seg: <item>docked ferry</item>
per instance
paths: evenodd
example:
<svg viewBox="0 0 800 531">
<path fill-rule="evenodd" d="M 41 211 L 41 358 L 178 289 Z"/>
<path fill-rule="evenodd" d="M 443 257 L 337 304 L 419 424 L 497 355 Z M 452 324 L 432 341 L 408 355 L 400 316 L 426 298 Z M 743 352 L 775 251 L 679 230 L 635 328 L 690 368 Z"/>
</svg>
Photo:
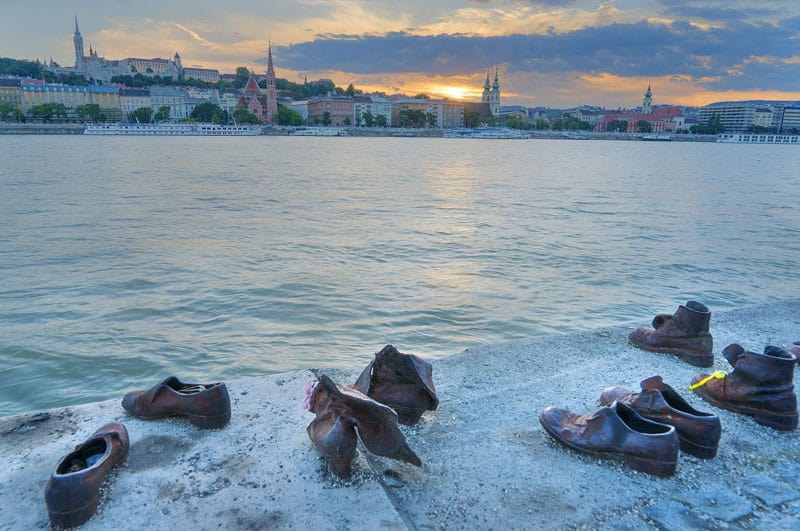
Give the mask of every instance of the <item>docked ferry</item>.
<svg viewBox="0 0 800 531">
<path fill-rule="evenodd" d="M 783 135 L 759 133 L 722 133 L 717 136 L 716 142 L 723 143 L 746 143 L 769 144 L 781 144 L 800 145 L 800 135 Z"/>
<path fill-rule="evenodd" d="M 346 130 L 338 128 L 320 127 L 312 127 L 310 128 L 302 128 L 294 130 L 289 133 L 290 136 L 349 136 Z"/>
<path fill-rule="evenodd" d="M 228 125 L 201 123 L 164 123 L 148 124 L 132 123 L 128 124 L 122 123 L 108 124 L 104 123 L 87 124 L 83 134 L 88 135 L 134 135 L 167 136 L 250 136 L 259 135 L 261 130 L 260 126 L 240 125 Z"/>
<path fill-rule="evenodd" d="M 446 138 L 468 138 L 491 139 L 525 139 L 529 138 L 528 132 L 502 127 L 481 127 L 479 128 L 468 128 L 446 129 L 442 135 Z"/>
</svg>

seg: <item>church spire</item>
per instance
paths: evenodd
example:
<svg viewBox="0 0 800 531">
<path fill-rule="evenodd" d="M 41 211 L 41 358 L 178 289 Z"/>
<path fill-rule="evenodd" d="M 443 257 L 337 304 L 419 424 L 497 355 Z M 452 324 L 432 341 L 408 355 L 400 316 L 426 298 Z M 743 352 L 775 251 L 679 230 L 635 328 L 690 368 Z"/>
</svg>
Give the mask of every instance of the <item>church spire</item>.
<svg viewBox="0 0 800 531">
<path fill-rule="evenodd" d="M 80 33 L 78 25 L 77 15 L 75 13 L 74 17 L 75 21 L 75 29 L 74 33 L 79 35 Z"/>
<path fill-rule="evenodd" d="M 83 39 L 80 33 L 77 19 L 77 15 L 75 15 L 75 32 L 73 38 L 75 58 L 75 67 L 79 68 L 82 66 L 84 54 Z"/>
<path fill-rule="evenodd" d="M 271 76 L 270 75 L 274 76 L 274 72 L 273 61 L 271 51 L 271 43 L 272 42 L 268 41 L 268 45 L 267 72 L 267 77 Z"/>
</svg>

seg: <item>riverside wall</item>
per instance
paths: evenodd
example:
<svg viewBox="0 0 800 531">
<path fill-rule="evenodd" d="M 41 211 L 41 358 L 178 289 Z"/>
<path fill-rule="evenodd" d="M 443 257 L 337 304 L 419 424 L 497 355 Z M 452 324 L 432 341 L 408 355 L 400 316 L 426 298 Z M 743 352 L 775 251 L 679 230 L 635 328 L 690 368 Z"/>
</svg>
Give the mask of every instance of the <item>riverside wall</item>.
<svg viewBox="0 0 800 531">
<path fill-rule="evenodd" d="M 375 456 L 360 445 L 352 479 L 343 482 L 330 474 L 305 432 L 312 415 L 301 408 L 305 384 L 324 372 L 340 384 L 354 383 L 362 368 L 303 370 L 227 382 L 232 402 L 232 422 L 220 430 L 198 430 L 182 419 L 144 421 L 131 417 L 120 407 L 121 398 L 0 418 L 0 529 L 45 529 L 49 525 L 43 490 L 58 460 L 102 425 L 113 420 L 126 424 L 132 442 L 128 459 L 107 480 L 97 512 L 84 529 L 609 529 L 798 529 L 800 517 L 800 434 L 765 428 L 748 417 L 712 407 L 687 389 L 697 369 L 672 356 L 641 351 L 628 344 L 627 335 L 635 326 L 649 326 L 649 318 L 639 323 L 472 348 L 433 363 L 433 377 L 441 403 L 436 411 L 426 412 L 418 426 L 401 428 L 424 465 L 417 467 Z M 555 443 L 539 426 L 538 413 L 548 405 L 564 406 L 582 415 L 597 410 L 602 389 L 617 384 L 637 391 L 640 380 L 658 373 L 697 409 L 718 413 L 724 430 L 717 458 L 705 460 L 681 453 L 676 475 L 663 479 L 636 472 L 622 464 L 579 454 Z M 733 341 L 759 353 L 765 345 L 800 341 L 800 298 L 712 313 L 715 360 L 714 369 L 730 369 L 719 351 Z M 682 301 L 672 301 L 652 313 L 673 312 Z M 142 389 L 154 385 L 158 379 L 142 381 Z"/>
</svg>

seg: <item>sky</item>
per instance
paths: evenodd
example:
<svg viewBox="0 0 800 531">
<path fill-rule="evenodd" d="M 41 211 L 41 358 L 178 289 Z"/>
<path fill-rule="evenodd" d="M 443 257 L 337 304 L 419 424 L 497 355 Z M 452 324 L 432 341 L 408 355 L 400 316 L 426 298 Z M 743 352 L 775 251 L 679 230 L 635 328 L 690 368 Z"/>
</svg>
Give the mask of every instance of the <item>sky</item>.
<svg viewBox="0 0 800 531">
<path fill-rule="evenodd" d="M 0 56 L 27 59 L 54 60 L 65 66 L 74 66 L 72 39 L 76 14 L 87 54 L 90 45 L 107 59 L 181 56 L 184 66 L 212 67 L 231 74 L 241 65 L 261 73 L 265 70 L 267 42 L 271 42 L 276 76 L 297 82 L 328 78 L 344 88 L 351 82 L 357 89 L 479 101 L 487 72 L 500 74 L 501 105 L 564 107 L 588 105 L 628 109 L 640 105 L 648 84 L 652 86 L 654 104 L 701 106 L 712 102 L 749 99 L 800 100 L 800 0 L 609 0 L 600 2 L 584 0 L 296 0 L 291 2 L 271 0 L 3 0 L 0 21 Z"/>
</svg>

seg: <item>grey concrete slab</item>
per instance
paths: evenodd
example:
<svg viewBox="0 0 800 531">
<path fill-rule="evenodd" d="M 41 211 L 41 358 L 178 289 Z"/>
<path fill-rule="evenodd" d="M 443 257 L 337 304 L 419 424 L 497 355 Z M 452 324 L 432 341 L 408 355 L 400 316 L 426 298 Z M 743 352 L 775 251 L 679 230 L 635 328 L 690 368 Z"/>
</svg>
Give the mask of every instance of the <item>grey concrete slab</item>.
<svg viewBox="0 0 800 531">
<path fill-rule="evenodd" d="M 305 382 L 315 378 L 309 370 L 228 382 L 233 408 L 231 424 L 218 431 L 199 431 L 183 420 L 143 421 L 127 416 L 117 400 L 51 410 L 49 420 L 26 415 L 0 419 L 0 503 L 0 528 L 33 529 L 48 526 L 43 487 L 58 460 L 105 422 L 116 420 L 128 426 L 132 445 L 129 460 L 109 482 L 99 512 L 84 526 L 88 529 L 268 529 L 395 529 L 531 529 L 592 528 L 605 525 L 624 514 L 626 522 L 653 522 L 644 508 L 668 506 L 708 485 L 720 485 L 736 493 L 756 473 L 780 478 L 779 470 L 800 459 L 800 439 L 797 432 L 783 433 L 756 424 L 752 419 L 709 406 L 687 390 L 692 375 L 701 371 L 670 356 L 640 351 L 626 342 L 631 325 L 473 348 L 434 363 L 434 377 L 440 400 L 439 410 L 426 413 L 418 426 L 403 429 L 411 446 L 424 462 L 421 468 L 375 456 L 360 448 L 353 480 L 344 483 L 330 476 L 304 431 L 312 416 L 300 408 Z M 633 471 L 622 464 L 585 456 L 557 445 L 539 426 L 538 415 L 548 405 L 565 406 L 581 414 L 596 411 L 602 389 L 616 384 L 637 390 L 639 380 L 659 373 L 697 409 L 717 412 L 723 421 L 723 438 L 717 459 L 703 460 L 682 454 L 675 477 L 661 479 Z M 712 324 L 716 353 L 733 341 L 751 350 L 800 339 L 800 299 L 713 313 Z M 353 383 L 362 367 L 345 370 L 322 370 L 340 384 Z M 785 515 L 767 512 L 738 520 L 737 525 Z M 684 300 L 653 309 L 653 314 L 671 312 Z M 726 369 L 727 362 L 718 354 L 714 368 Z"/>
</svg>

